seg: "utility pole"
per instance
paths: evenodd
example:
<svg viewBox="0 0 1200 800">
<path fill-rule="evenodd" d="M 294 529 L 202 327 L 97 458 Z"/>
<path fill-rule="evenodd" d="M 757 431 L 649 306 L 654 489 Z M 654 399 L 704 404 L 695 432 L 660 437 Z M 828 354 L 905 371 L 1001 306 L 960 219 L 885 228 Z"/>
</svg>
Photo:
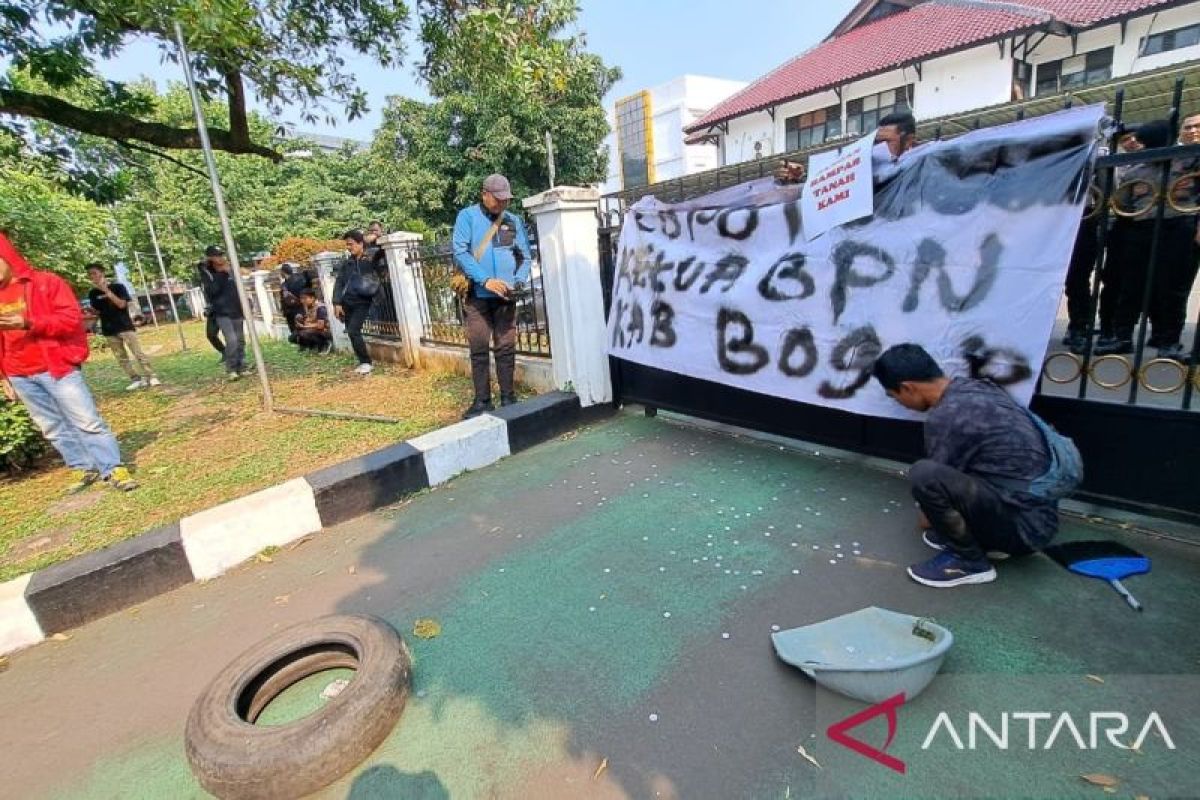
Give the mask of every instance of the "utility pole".
<svg viewBox="0 0 1200 800">
<path fill-rule="evenodd" d="M 269 412 L 273 411 L 274 403 L 264 360 L 254 323 L 254 317 L 241 276 L 239 259 L 224 200 L 223 192 L 205 121 L 201 100 L 197 91 L 188 52 L 180 23 L 175 21 L 174 28 L 186 82 L 190 94 L 195 117 L 225 244 L 230 261 L 236 290 L 242 310 L 262 392 L 264 409 Z"/>
<path fill-rule="evenodd" d="M 182 350 L 186 351 L 188 348 L 171 287 L 168 277 L 155 229 L 150 213 L 146 212 L 146 219 L 162 277 L 164 288 L 167 294 Z"/>
<path fill-rule="evenodd" d="M 553 141 L 550 131 L 545 131 L 545 140 L 547 152 L 549 181 L 549 188 L 554 189 L 556 181 L 556 172 Z"/>
<path fill-rule="evenodd" d="M 154 307 L 153 300 L 145 274 L 140 261 L 140 254 L 134 250 L 134 259 L 143 284 L 143 289 L 146 295 L 153 324 L 156 329 L 159 325 Z"/>
</svg>

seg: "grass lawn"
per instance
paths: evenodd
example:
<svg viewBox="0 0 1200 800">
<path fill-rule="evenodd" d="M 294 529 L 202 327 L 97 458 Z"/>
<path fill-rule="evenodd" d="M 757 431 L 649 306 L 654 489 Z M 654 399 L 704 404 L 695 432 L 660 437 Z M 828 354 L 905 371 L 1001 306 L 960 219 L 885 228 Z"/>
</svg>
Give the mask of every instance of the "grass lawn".
<svg viewBox="0 0 1200 800">
<path fill-rule="evenodd" d="M 83 370 L 104 416 L 118 436 L 124 458 L 134 470 L 142 488 L 125 495 L 98 485 L 74 497 L 66 494 L 70 475 L 53 451 L 36 469 L 0 480 L 0 580 L 6 580 L 84 552 L 95 550 L 197 511 L 457 421 L 472 394 L 468 377 L 377 364 L 375 374 L 365 379 L 353 375 L 350 355 L 309 356 L 282 342 L 263 342 L 277 405 L 380 415 L 403 420 L 396 424 L 262 413 L 257 379 L 227 383 L 216 354 L 204 339 L 202 323 L 184 325 L 189 349 L 182 351 L 174 326 L 142 329 L 141 340 L 165 385 L 126 393 L 127 378 L 108 351 L 97 346 Z"/>
</svg>

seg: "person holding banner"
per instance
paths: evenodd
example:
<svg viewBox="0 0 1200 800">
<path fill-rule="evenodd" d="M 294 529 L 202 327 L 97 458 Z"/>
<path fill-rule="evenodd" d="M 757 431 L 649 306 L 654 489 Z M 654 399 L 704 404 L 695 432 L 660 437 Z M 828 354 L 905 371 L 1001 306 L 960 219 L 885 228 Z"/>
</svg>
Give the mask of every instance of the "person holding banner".
<svg viewBox="0 0 1200 800">
<path fill-rule="evenodd" d="M 988 379 L 948 378 L 932 357 L 918 344 L 902 344 L 887 349 L 875 362 L 871 372 L 891 398 L 910 410 L 926 414 L 924 429 L 926 458 L 915 463 L 907 474 L 920 510 L 919 521 L 925 543 L 940 554 L 908 568 L 909 577 L 923 585 L 940 588 L 991 582 L 998 576 L 990 561 L 1034 552 L 1048 544 L 1058 530 L 1057 502 L 1031 493 L 1033 482 L 1045 478 L 1053 463 L 1049 441 L 1035 418 L 1001 387 Z"/>
<path fill-rule="evenodd" d="M 884 116 L 880 121 L 875 140 L 876 146 L 872 153 L 874 179 L 877 184 L 891 176 L 901 157 L 913 150 L 917 146 L 916 131 L 917 123 L 915 118 L 910 112 L 898 111 Z M 807 179 L 807 166 L 799 162 L 783 160 L 773 175 L 779 184 L 789 184 L 804 183 Z"/>
</svg>

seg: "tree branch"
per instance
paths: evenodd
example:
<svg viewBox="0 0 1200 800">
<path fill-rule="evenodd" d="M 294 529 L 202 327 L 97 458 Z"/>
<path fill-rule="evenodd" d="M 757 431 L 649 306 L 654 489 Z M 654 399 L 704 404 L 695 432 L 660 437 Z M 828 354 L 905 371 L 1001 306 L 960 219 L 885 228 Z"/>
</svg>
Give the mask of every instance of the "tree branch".
<svg viewBox="0 0 1200 800">
<path fill-rule="evenodd" d="M 116 143 L 120 146 L 134 151 L 143 152 L 166 160 L 206 180 L 210 177 L 201 170 L 158 150 L 140 145 L 124 140 L 116 140 Z"/>
<path fill-rule="evenodd" d="M 109 111 L 85 109 L 52 97 L 0 87 L 0 113 L 46 120 L 80 132 L 114 140 L 135 140 L 167 149 L 202 149 L 198 129 L 175 128 L 161 123 L 149 122 L 127 115 Z M 254 154 L 278 163 L 283 156 L 273 149 L 251 142 L 248 136 L 210 128 L 209 137 L 213 148 L 234 154 Z"/>
</svg>

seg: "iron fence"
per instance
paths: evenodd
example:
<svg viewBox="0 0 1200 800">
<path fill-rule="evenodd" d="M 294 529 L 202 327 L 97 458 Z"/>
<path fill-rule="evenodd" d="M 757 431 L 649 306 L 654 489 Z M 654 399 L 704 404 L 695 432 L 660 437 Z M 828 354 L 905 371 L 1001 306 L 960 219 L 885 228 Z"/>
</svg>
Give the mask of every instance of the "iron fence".
<svg viewBox="0 0 1200 800">
<path fill-rule="evenodd" d="M 380 281 L 380 289 L 373 299 L 363 329 L 363 334 L 383 339 L 398 340 L 402 339 L 401 326 L 398 318 L 395 292 L 389 272 L 381 262 L 377 270 Z"/>
<path fill-rule="evenodd" d="M 459 347 L 468 347 L 463 303 L 451 288 L 451 280 L 458 269 L 453 257 L 452 245 L 448 240 L 427 245 L 415 244 L 409 246 L 404 260 L 415 276 L 423 331 L 422 342 Z M 534 254 L 529 281 L 512 295 L 516 306 L 517 354 L 547 358 L 552 353 L 542 277 L 535 236 L 531 229 L 531 249 Z"/>
</svg>

